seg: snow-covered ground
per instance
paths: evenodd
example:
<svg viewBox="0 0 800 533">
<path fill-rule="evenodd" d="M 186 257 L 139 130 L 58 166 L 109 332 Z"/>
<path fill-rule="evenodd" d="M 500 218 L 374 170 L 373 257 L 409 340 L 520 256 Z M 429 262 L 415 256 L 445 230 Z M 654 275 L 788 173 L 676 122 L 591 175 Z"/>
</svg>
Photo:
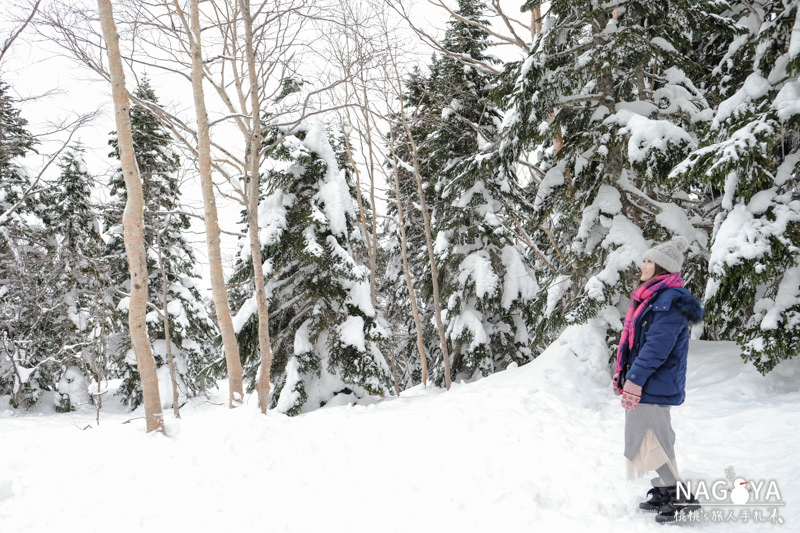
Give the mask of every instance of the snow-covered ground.
<svg viewBox="0 0 800 533">
<path fill-rule="evenodd" d="M 627 532 L 660 530 L 652 515 L 638 512 L 638 502 L 648 487 L 648 480 L 626 481 L 622 454 L 623 410 L 610 388 L 603 341 L 586 328 L 567 333 L 534 362 L 470 384 L 455 384 L 450 391 L 415 388 L 396 398 L 328 407 L 292 419 L 278 414 L 260 415 L 253 397 L 246 407 L 232 411 L 224 408 L 225 389 L 183 407 L 181 421 L 167 412 L 168 437 L 145 434 L 144 421 L 111 402 L 96 425 L 93 412 L 19 415 L 9 410 L 0 411 L 0 532 L 37 532 L 230 531 L 309 532 L 513 532 L 558 531 Z M 692 342 L 686 404 L 673 410 L 679 467 L 684 478 L 708 486 L 731 486 L 725 475 L 730 466 L 754 487 L 763 481 L 758 501 L 752 494 L 749 506 L 707 505 L 719 509 L 695 526 L 716 531 L 800 531 L 800 466 L 796 451 L 800 441 L 800 361 L 785 362 L 765 378 L 740 360 L 735 344 Z M 771 482 L 773 507 L 759 506 Z M 783 524 L 764 522 L 774 508 Z M 751 518 L 761 512 L 761 523 Z"/>
</svg>

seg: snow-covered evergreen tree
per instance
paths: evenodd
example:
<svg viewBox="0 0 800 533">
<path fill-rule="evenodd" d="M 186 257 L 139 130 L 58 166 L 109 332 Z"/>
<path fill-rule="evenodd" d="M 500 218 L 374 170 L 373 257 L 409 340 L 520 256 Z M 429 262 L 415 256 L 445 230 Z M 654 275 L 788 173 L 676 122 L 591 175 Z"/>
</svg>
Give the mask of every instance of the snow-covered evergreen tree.
<svg viewBox="0 0 800 533">
<path fill-rule="evenodd" d="M 64 297 L 65 311 L 63 320 L 48 325 L 48 330 L 56 330 L 63 343 L 62 351 L 57 356 L 62 370 L 56 381 L 61 383 L 62 408 L 68 410 L 89 402 L 88 385 L 92 379 L 101 380 L 105 373 L 105 341 L 103 333 L 107 327 L 113 303 L 108 291 L 109 287 L 99 215 L 92 201 L 93 181 L 83 160 L 84 149 L 79 145 L 68 150 L 58 163 L 62 173 L 41 195 L 41 212 L 52 271 L 51 283 L 57 287 Z"/>
<path fill-rule="evenodd" d="M 540 261 L 540 281 L 548 293 L 533 306 L 534 344 L 547 345 L 567 324 L 584 322 L 601 314 L 611 329 L 620 327 L 618 307 L 625 305 L 635 278 L 635 268 L 652 240 L 666 240 L 677 233 L 692 243 L 687 265 L 700 265 L 708 237 L 700 222 L 687 215 L 693 193 L 667 180 L 668 172 L 697 146 L 698 125 L 712 116 L 711 105 L 704 96 L 705 73 L 736 32 L 719 13 L 726 6 L 714 0 L 624 1 L 606 5 L 588 1 L 527 1 L 524 7 L 543 9 L 542 30 L 527 59 L 509 69 L 515 85 L 508 102 L 501 153 L 504 167 L 514 169 L 522 159 L 535 167 L 531 187 L 532 210 L 527 228 Z M 684 273 L 695 292 L 703 283 L 702 268 Z"/>
<path fill-rule="evenodd" d="M 377 322 L 377 314 L 371 302 L 367 267 L 354 259 L 353 248 L 362 246 L 351 179 L 346 168 L 337 164 L 337 157 L 322 121 L 311 120 L 283 140 L 270 154 L 265 174 L 265 196 L 260 204 L 261 241 L 267 285 L 273 358 L 272 374 L 275 380 L 270 405 L 282 413 L 295 414 L 325 405 L 337 394 L 380 395 L 388 392 L 389 370 L 377 343 L 384 335 Z M 252 291 L 252 271 L 248 246 L 241 249 L 235 271 L 230 281 L 232 305 L 246 375 L 253 380 L 257 367 L 257 316 Z M 272 144 L 280 133 L 272 129 L 266 137 L 265 143 Z"/>
<path fill-rule="evenodd" d="M 12 209 L 29 189 L 31 185 L 27 170 L 20 166 L 16 160 L 28 153 L 34 151 L 37 142 L 27 129 L 27 120 L 21 117 L 20 112 L 15 106 L 14 98 L 9 93 L 11 88 L 0 79 L 0 218 L 0 226 L 7 227 Z M 21 206 L 15 213 L 23 211 L 27 206 Z"/>
<path fill-rule="evenodd" d="M 705 293 L 707 331 L 714 338 L 735 338 L 742 348 L 742 356 L 764 374 L 778 363 L 800 353 L 800 215 L 800 4 L 797 0 L 731 2 L 731 14 L 745 31 L 732 43 L 714 73 L 720 101 L 701 146 L 673 172 L 676 177 L 704 186 L 713 228 L 710 241 L 709 278 Z"/>
<path fill-rule="evenodd" d="M 498 137 L 502 113 L 491 99 L 495 81 L 493 76 L 472 65 L 490 64 L 494 61 L 486 55 L 489 33 L 479 26 L 489 24 L 483 17 L 485 3 L 477 0 L 459 0 L 456 16 L 448 22 L 448 29 L 441 44 L 448 53 L 433 60 L 426 89 L 430 102 L 425 112 L 435 119 L 431 132 L 417 143 L 424 166 L 425 177 L 433 183 L 438 193 L 434 199 L 434 229 L 442 299 L 446 309 L 448 339 L 454 377 L 467 379 L 504 369 L 511 362 L 524 363 L 529 357 L 527 328 L 523 319 L 523 310 L 538 291 L 538 286 L 523 256 L 515 244 L 513 213 L 522 200 L 522 193 L 516 181 L 497 171 L 496 160 L 491 154 Z"/>
<path fill-rule="evenodd" d="M 38 401 L 45 391 L 53 392 L 59 365 L 54 355 L 59 352 L 61 342 L 55 325 L 65 320 L 66 311 L 59 287 L 51 281 L 53 276 L 59 269 L 49 261 L 46 235 L 38 213 L 38 197 L 31 192 L 32 183 L 27 169 L 20 164 L 20 159 L 32 151 L 37 143 L 27 128 L 27 122 L 20 114 L 11 95 L 9 86 L 0 80 L 0 396 L 7 396 L 13 407 L 30 407 Z"/>
<path fill-rule="evenodd" d="M 215 359 L 214 344 L 216 328 L 197 286 L 200 279 L 192 246 L 184 234 L 190 227 L 189 218 L 182 209 L 179 154 L 172 148 L 173 141 L 168 132 L 142 105 L 133 104 L 130 111 L 133 139 L 137 162 L 142 181 L 145 204 L 144 220 L 147 255 L 149 302 L 163 311 L 163 275 L 166 274 L 167 308 L 171 338 L 171 349 L 176 366 L 178 384 L 182 398 L 194 396 L 201 390 L 207 366 Z M 107 217 L 108 234 L 107 254 L 110 258 L 110 272 L 117 287 L 124 293 L 128 293 L 130 282 L 125 257 L 121 219 L 126 197 L 122 174 L 118 171 L 109 182 L 112 200 Z M 116 339 L 112 341 L 115 361 L 124 383 L 119 390 L 125 402 L 134 407 L 142 402 L 141 389 L 135 358 L 130 350 L 127 328 L 127 296 L 119 299 L 115 323 Z M 159 312 L 151 310 L 146 317 L 160 381 L 170 383 L 164 325 Z M 157 103 L 156 94 L 145 77 L 134 95 L 141 100 Z M 119 157 L 115 138 L 108 142 L 114 147 L 113 155 Z M 171 395 L 163 394 L 163 400 L 166 405 Z"/>
</svg>

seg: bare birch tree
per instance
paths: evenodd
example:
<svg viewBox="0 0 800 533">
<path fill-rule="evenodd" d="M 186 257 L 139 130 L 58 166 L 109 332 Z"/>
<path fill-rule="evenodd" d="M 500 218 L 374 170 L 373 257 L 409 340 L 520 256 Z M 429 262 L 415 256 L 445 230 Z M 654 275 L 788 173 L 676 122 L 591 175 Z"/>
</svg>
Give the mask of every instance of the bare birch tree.
<svg viewBox="0 0 800 533">
<path fill-rule="evenodd" d="M 262 139 L 261 128 L 261 107 L 259 86 L 256 70 L 256 63 L 253 36 L 253 23 L 248 0 L 238 0 L 245 31 L 245 51 L 248 77 L 250 88 L 250 120 L 248 128 L 249 141 L 245 179 L 246 185 L 246 207 L 250 246 L 254 273 L 255 296 L 259 321 L 258 328 L 258 343 L 261 357 L 256 387 L 259 407 L 264 415 L 268 411 L 272 354 L 269 332 L 269 317 L 265 287 L 264 274 L 259 236 L 259 223 L 258 218 L 260 182 L 260 160 Z"/>
<path fill-rule="evenodd" d="M 431 278 L 435 321 L 440 343 L 443 359 L 445 386 L 449 390 L 451 382 L 450 360 L 445 328 L 443 323 L 438 278 L 438 271 L 431 227 L 430 211 L 425 198 L 424 188 L 417 147 L 403 100 L 404 84 L 396 48 L 393 45 L 389 27 L 385 24 L 382 29 L 387 53 L 387 60 L 384 64 L 383 74 L 390 91 L 400 109 L 391 114 L 399 122 L 399 126 L 405 130 L 408 142 L 411 161 L 403 161 L 404 165 L 411 170 L 417 185 L 417 193 L 423 220 L 426 245 L 431 271 Z M 424 351 L 424 346 L 418 348 Z"/>
<path fill-rule="evenodd" d="M 314 3 L 303 0 L 261 2 L 252 7 L 248 0 L 228 0 L 214 5 L 213 20 L 209 25 L 218 31 L 217 42 L 222 52 L 204 70 L 205 79 L 213 88 L 228 113 L 227 121 L 234 125 L 241 135 L 243 150 L 240 155 L 231 150 L 225 152 L 225 165 L 218 165 L 218 169 L 234 187 L 246 213 L 249 250 L 253 271 L 254 298 L 258 317 L 258 337 L 259 365 L 256 381 L 259 407 L 264 414 L 268 411 L 272 358 L 269 328 L 269 314 L 261 249 L 259 214 L 261 166 L 267 154 L 312 113 L 325 111 L 309 109 L 309 96 L 322 94 L 340 83 L 337 79 L 313 92 L 296 106 L 283 110 L 285 117 L 276 109 L 270 118 L 271 124 L 279 126 L 284 133 L 267 146 L 263 142 L 263 110 L 277 99 L 285 81 L 295 76 L 297 66 L 293 56 L 305 47 L 302 38 L 305 25 L 319 16 Z M 241 177 L 241 185 L 234 185 L 237 175 Z"/>
<path fill-rule="evenodd" d="M 197 122 L 197 147 L 198 163 L 204 206 L 209 265 L 212 285 L 212 294 L 218 323 L 222 336 L 229 381 L 229 407 L 240 405 L 244 398 L 242 369 L 240 356 L 227 297 L 227 291 L 222 264 L 222 258 L 220 242 L 220 230 L 211 170 L 211 145 L 209 121 L 203 86 L 203 71 L 201 33 L 198 0 L 190 0 L 190 25 L 186 26 L 184 17 L 184 25 L 191 30 L 186 33 L 189 40 L 192 61 L 191 76 L 194 104 Z M 181 9 L 175 0 L 175 6 L 180 14 Z"/>
<path fill-rule="evenodd" d="M 342 100 L 347 103 L 342 110 L 342 129 L 345 133 L 346 147 L 356 180 L 356 192 L 362 230 L 366 242 L 370 268 L 370 284 L 372 303 L 377 309 L 376 283 L 378 246 L 375 211 L 376 207 L 376 182 L 380 167 L 378 146 L 374 137 L 378 134 L 379 128 L 371 108 L 372 72 L 378 69 L 380 51 L 375 42 L 376 36 L 370 35 L 372 23 L 379 14 L 375 12 L 374 7 L 351 1 L 341 1 L 335 25 L 336 31 L 322 32 L 329 44 L 332 62 L 342 70 L 344 78 L 349 81 L 342 87 Z M 365 191 L 369 198 L 369 207 L 372 211 L 371 224 L 367 220 L 369 213 L 364 198 Z M 362 168 L 366 176 L 366 184 L 362 176 Z M 355 147 L 352 143 L 355 136 Z"/>
<path fill-rule="evenodd" d="M 358 1 L 342 1 L 334 22 L 320 32 L 326 43 L 331 63 L 342 72 L 342 77 L 348 81 L 341 87 L 340 98 L 344 104 L 339 114 L 339 120 L 348 159 L 353 171 L 360 226 L 368 256 L 370 296 L 373 309 L 379 310 L 377 282 L 378 270 L 378 215 L 376 209 L 376 182 L 382 178 L 381 149 L 377 144 L 379 127 L 373 114 L 370 92 L 374 89 L 369 74 L 378 68 L 376 36 L 371 35 L 371 22 L 377 15 L 371 5 L 366 6 Z M 394 356 L 389 360 L 396 393 L 400 394 L 400 389 L 396 362 Z"/>
<path fill-rule="evenodd" d="M 299 45 L 298 41 L 305 17 L 310 17 L 308 1 L 300 0 L 286 2 L 260 3 L 253 9 L 248 0 L 231 0 L 215 5 L 213 26 L 219 31 L 218 41 L 223 53 L 216 58 L 217 66 L 216 71 L 206 67 L 204 74 L 228 112 L 230 119 L 241 135 L 244 149 L 241 156 L 227 152 L 227 166 L 218 168 L 233 184 L 237 174 L 241 177 L 241 185 L 235 188 L 245 208 L 250 256 L 252 261 L 254 294 L 258 319 L 258 337 L 259 367 L 256 379 L 259 409 L 266 414 L 269 403 L 272 355 L 269 327 L 269 314 L 261 249 L 259 215 L 261 165 L 266 154 L 284 138 L 282 137 L 268 146 L 263 145 L 262 127 L 262 111 L 278 94 L 284 80 L 293 76 L 292 48 Z M 306 112 L 305 108 L 299 111 L 300 119 L 295 119 L 294 125 L 300 124 Z M 291 123 L 286 130 L 291 133 Z"/>
<path fill-rule="evenodd" d="M 262 146 L 262 110 L 278 95 L 283 81 L 293 75 L 292 55 L 303 45 L 298 40 L 305 21 L 311 18 L 310 3 L 302 0 L 262 2 L 253 7 L 246 0 L 228 0 L 216 3 L 203 13 L 198 9 L 198 19 L 205 16 L 207 33 L 213 31 L 216 54 L 200 63 L 204 81 L 210 85 L 227 113 L 219 122 L 232 124 L 241 135 L 243 150 L 239 151 L 227 146 L 215 145 L 219 157 L 212 161 L 214 167 L 230 184 L 233 195 L 245 208 L 250 256 L 252 261 L 255 300 L 258 318 L 258 348 L 260 359 L 256 385 L 260 410 L 266 414 L 269 399 L 272 353 L 269 332 L 269 315 L 259 234 L 260 168 L 266 154 L 281 141 L 282 137 L 269 146 Z M 290 110 L 293 115 L 284 126 L 288 133 L 306 116 L 306 101 L 300 110 Z M 180 32 L 173 32 L 173 37 L 180 43 L 183 38 Z M 167 32 L 171 25 L 162 23 L 159 28 Z M 193 29 L 193 42 L 199 42 L 199 35 Z"/>
<path fill-rule="evenodd" d="M 389 145 L 391 149 L 393 164 L 392 180 L 394 185 L 397 214 L 397 224 L 400 232 L 401 254 L 401 259 L 405 282 L 408 290 L 416 334 L 416 343 L 421 363 L 421 380 L 424 386 L 427 387 L 428 373 L 428 364 L 424 341 L 424 332 L 421 321 L 419 308 L 408 258 L 408 241 L 406 231 L 405 215 L 401 193 L 399 170 L 401 163 L 398 155 L 394 147 L 394 138 L 389 138 Z"/>
<path fill-rule="evenodd" d="M 97 4 L 104 40 L 106 44 L 121 164 L 127 193 L 127 202 L 123 216 L 124 238 L 131 282 L 129 309 L 129 327 L 132 346 L 136 356 L 138 370 L 141 378 L 147 431 L 164 432 L 164 424 L 155 365 L 147 332 L 146 314 L 148 291 L 148 281 L 144 235 L 143 209 L 144 205 L 142 186 L 136 163 L 129 112 L 130 107 L 125 82 L 125 78 L 119 46 L 119 41 L 110 0 L 98 0 Z"/>
<path fill-rule="evenodd" d="M 207 252 L 214 310 L 222 337 L 225 362 L 229 380 L 229 407 L 239 406 L 244 397 L 241 359 L 228 303 L 222 259 L 219 218 L 212 169 L 218 166 L 212 158 L 211 149 L 214 145 L 210 135 L 210 126 L 203 87 L 204 71 L 198 14 L 197 40 L 186 14 L 176 0 L 139 1 L 132 5 L 120 0 L 118 7 L 132 9 L 144 20 L 138 20 L 126 11 L 122 16 L 131 45 L 126 51 L 125 63 L 171 72 L 191 84 L 195 115 L 196 127 L 164 107 L 138 98 L 130 90 L 126 96 L 148 111 L 164 126 L 196 157 L 204 208 Z M 63 48 L 67 55 L 109 81 L 111 76 L 98 47 L 99 36 L 91 23 L 93 14 L 77 5 L 51 4 L 40 16 L 36 23 L 39 32 Z M 147 31 L 154 36 L 155 43 L 149 41 L 145 47 L 139 42 Z M 151 54 L 154 49 L 166 54 L 167 58 L 154 58 Z M 167 23 L 158 23 L 165 12 L 168 19 Z M 182 36 L 175 45 L 175 39 L 168 40 L 177 33 Z M 160 13 L 153 13 L 154 8 L 161 9 Z M 191 6 L 199 10 L 195 1 Z"/>
</svg>

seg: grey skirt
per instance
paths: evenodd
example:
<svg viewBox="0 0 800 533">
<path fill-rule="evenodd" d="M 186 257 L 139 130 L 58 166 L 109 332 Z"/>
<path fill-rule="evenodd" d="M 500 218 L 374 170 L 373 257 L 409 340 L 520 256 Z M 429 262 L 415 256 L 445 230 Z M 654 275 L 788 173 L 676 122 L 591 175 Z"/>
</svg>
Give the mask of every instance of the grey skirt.
<svg viewBox="0 0 800 533">
<path fill-rule="evenodd" d="M 671 424 L 670 407 L 640 403 L 634 411 L 626 411 L 625 432 L 625 447 L 624 454 L 628 461 L 628 478 L 643 475 L 647 472 L 655 470 L 667 464 L 677 478 L 677 469 L 674 450 L 675 440 L 675 433 Z"/>
</svg>

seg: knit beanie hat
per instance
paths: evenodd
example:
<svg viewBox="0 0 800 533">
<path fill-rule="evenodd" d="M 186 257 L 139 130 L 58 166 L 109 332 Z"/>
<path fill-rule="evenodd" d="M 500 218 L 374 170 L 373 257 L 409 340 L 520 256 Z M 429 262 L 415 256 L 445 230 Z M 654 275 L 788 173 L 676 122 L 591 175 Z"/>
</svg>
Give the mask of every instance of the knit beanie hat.
<svg viewBox="0 0 800 533">
<path fill-rule="evenodd" d="M 681 270 L 685 258 L 684 254 L 689 246 L 689 242 L 683 237 L 677 236 L 667 242 L 655 245 L 644 254 L 644 259 L 648 259 L 661 267 L 669 273 L 675 273 Z"/>
</svg>

